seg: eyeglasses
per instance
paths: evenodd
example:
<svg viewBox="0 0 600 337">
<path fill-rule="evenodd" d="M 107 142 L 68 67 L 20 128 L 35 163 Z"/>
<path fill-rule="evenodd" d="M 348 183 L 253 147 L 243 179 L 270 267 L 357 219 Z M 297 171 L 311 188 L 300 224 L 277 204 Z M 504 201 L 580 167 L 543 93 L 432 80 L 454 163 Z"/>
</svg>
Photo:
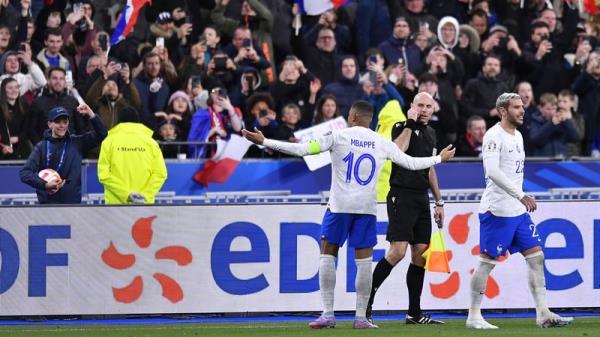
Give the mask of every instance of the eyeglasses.
<svg viewBox="0 0 600 337">
<path fill-rule="evenodd" d="M 319 40 L 321 40 L 334 39 L 334 36 L 322 36 L 318 37 Z"/>
</svg>

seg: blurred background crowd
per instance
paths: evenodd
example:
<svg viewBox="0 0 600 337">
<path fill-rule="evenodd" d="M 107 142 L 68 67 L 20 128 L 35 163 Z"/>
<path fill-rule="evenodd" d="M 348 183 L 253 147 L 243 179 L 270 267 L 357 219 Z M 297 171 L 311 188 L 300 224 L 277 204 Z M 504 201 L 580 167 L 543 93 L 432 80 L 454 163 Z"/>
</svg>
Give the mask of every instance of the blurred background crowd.
<svg viewBox="0 0 600 337">
<path fill-rule="evenodd" d="M 117 124 L 121 112 L 134 107 L 144 124 L 153 130 L 166 159 L 185 153 L 188 158 L 206 158 L 215 153 L 215 141 L 240 133 L 241 128 L 258 128 L 269 138 L 296 142 L 294 132 L 347 115 L 352 102 L 361 98 L 373 104 L 376 112 L 371 129 L 390 130 L 389 124 L 403 120 L 415 94 L 424 90 L 435 97 L 435 111 L 430 124 L 436 131 L 438 149 L 455 143 L 459 156 L 479 157 L 484 132 L 499 120 L 494 101 L 503 92 L 518 92 L 525 105 L 525 122 L 521 129 L 528 156 L 563 158 L 578 156 L 600 157 L 600 53 L 598 11 L 594 0 L 355 0 L 351 1 L 235 0 L 130 0 L 127 10 L 125 1 L 89 0 L 0 0 L 0 159 L 26 159 L 47 128 L 48 110 L 59 105 L 71 111 L 70 134 L 80 134 L 92 129 L 90 123 L 74 111 L 85 100 L 109 130 Z M 253 146 L 245 157 L 269 158 L 282 156 Z M 125 12 L 133 29 L 125 36 L 119 33 Z M 98 158 L 98 148 L 89 152 L 87 158 Z"/>
</svg>

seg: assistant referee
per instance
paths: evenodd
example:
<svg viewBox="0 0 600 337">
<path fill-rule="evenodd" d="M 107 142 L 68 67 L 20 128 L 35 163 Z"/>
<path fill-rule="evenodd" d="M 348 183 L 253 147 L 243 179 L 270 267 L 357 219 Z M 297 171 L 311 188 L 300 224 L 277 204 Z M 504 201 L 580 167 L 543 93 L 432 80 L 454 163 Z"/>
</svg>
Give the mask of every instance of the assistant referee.
<svg viewBox="0 0 600 337">
<path fill-rule="evenodd" d="M 444 322 L 432 319 L 429 315 L 425 315 L 421 312 L 420 299 L 424 281 L 425 265 L 425 260 L 422 256 L 430 241 L 432 229 L 428 190 L 430 188 L 436 201 L 434 217 L 437 224 L 441 228 L 443 221 L 443 203 L 438 185 L 437 175 L 433 168 L 416 171 L 409 171 L 393 164 L 390 179 L 390 191 L 387 197 L 387 210 L 389 222 L 386 240 L 390 241 L 390 247 L 386 256 L 378 262 L 373 274 L 372 288 L 367 313 L 368 318 L 372 316 L 372 305 L 376 292 L 395 266 L 404 258 L 408 245 L 411 245 L 411 263 L 407 271 L 406 279 L 409 296 L 409 307 L 406 319 L 406 324 L 443 324 Z M 436 138 L 434 129 L 427 125 L 434 111 L 434 98 L 424 91 L 416 95 L 408 112 L 408 118 L 406 122 L 396 123 L 392 131 L 392 139 L 400 138 L 396 142 L 400 149 L 410 156 L 419 157 L 428 157 L 436 154 Z"/>
</svg>

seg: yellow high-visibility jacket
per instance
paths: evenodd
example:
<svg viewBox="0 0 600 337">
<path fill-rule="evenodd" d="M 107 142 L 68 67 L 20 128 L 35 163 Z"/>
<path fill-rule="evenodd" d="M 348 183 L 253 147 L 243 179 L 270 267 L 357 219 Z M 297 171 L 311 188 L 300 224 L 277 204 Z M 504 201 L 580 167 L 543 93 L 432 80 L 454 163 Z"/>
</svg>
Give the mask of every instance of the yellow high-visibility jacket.
<svg viewBox="0 0 600 337">
<path fill-rule="evenodd" d="M 162 186 L 167 177 L 167 171 L 164 159 L 158 144 L 152 137 L 153 131 L 141 123 L 131 123 L 127 122 L 118 124 L 109 131 L 108 135 L 101 145 L 100 155 L 98 162 L 98 180 L 103 184 L 106 204 L 127 204 L 129 193 L 136 192 L 142 194 L 145 198 L 147 203 L 154 203 L 156 195 Z"/>
<path fill-rule="evenodd" d="M 383 136 L 386 139 L 391 140 L 392 132 L 395 123 L 405 121 L 406 117 L 402 110 L 402 108 L 397 100 L 390 100 L 379 113 L 377 129 L 376 132 Z M 377 202 L 385 202 L 388 193 L 390 189 L 389 181 L 391 173 L 391 161 L 387 160 L 384 165 L 380 174 L 377 186 Z"/>
</svg>

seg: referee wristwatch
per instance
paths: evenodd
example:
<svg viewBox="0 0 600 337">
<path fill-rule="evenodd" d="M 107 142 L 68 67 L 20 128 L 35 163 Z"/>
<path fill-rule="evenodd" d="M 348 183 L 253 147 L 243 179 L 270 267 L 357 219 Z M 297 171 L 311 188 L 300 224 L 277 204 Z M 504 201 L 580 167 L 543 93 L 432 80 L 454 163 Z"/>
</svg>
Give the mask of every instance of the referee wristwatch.
<svg viewBox="0 0 600 337">
<path fill-rule="evenodd" d="M 444 202 L 443 200 L 439 200 L 435 202 L 435 207 L 444 207 Z"/>
</svg>

